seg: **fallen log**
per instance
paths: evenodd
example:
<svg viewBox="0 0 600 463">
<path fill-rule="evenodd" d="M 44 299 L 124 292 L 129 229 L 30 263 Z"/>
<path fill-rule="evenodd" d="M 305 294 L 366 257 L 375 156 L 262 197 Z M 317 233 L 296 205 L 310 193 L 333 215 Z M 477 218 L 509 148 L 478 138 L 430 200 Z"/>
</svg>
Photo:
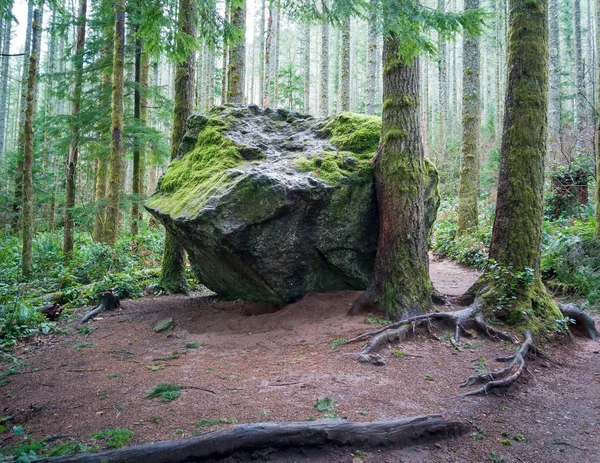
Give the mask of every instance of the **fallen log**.
<svg viewBox="0 0 600 463">
<path fill-rule="evenodd" d="M 120 302 L 119 297 L 115 295 L 112 291 L 104 291 L 99 294 L 99 302 L 98 306 L 94 309 L 85 314 L 79 323 L 80 327 L 82 325 L 103 311 L 116 309 L 120 307 Z"/>
<path fill-rule="evenodd" d="M 341 419 L 328 419 L 309 422 L 278 422 L 235 425 L 229 428 L 189 438 L 145 444 L 122 449 L 106 451 L 94 454 L 84 454 L 35 460 L 38 463 L 105 463 L 177 463 L 202 461 L 209 458 L 216 459 L 225 457 L 241 451 L 251 451 L 268 448 L 287 448 L 310 447 L 327 445 L 361 447 L 361 448 L 387 446 L 404 447 L 460 435 L 468 430 L 469 426 L 463 422 L 449 421 L 437 415 L 404 418 L 387 421 L 365 422 L 352 422 Z"/>
</svg>

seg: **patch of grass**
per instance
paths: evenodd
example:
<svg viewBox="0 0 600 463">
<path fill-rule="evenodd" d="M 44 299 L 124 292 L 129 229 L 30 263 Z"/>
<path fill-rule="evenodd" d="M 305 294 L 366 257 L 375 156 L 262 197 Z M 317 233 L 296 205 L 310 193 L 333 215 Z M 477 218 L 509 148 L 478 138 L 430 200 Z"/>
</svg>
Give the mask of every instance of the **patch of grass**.
<svg viewBox="0 0 600 463">
<path fill-rule="evenodd" d="M 181 354 L 179 352 L 175 351 L 173 351 L 172 355 L 163 357 L 157 357 L 152 359 L 152 361 L 166 361 L 175 360 L 179 359 Z"/>
<path fill-rule="evenodd" d="M 502 438 L 501 443 L 507 446 L 512 446 L 512 440 L 510 439 L 503 439 Z"/>
<path fill-rule="evenodd" d="M 477 373 L 482 374 L 488 371 L 488 366 L 486 358 L 482 356 L 481 356 L 476 360 L 475 365 Z"/>
<path fill-rule="evenodd" d="M 165 368 L 165 366 L 163 365 L 146 365 L 146 368 L 153 372 L 154 372 L 166 369 Z"/>
<path fill-rule="evenodd" d="M 404 358 L 406 357 L 406 353 L 403 350 L 393 349 L 389 352 L 395 357 L 400 358 Z"/>
<path fill-rule="evenodd" d="M 113 374 L 107 375 L 105 376 L 109 379 L 112 379 L 123 378 L 123 375 L 118 373 Z"/>
<path fill-rule="evenodd" d="M 94 453 L 100 450 L 97 445 L 90 446 L 84 443 L 80 442 L 69 442 L 65 443 L 58 444 L 53 447 L 48 449 L 44 454 L 49 457 L 53 457 L 73 455 L 77 454 L 86 453 Z"/>
<path fill-rule="evenodd" d="M 94 348 L 98 346 L 98 344 L 93 342 L 79 342 L 74 345 L 75 348 L 80 352 L 85 348 Z"/>
<path fill-rule="evenodd" d="M 180 392 L 181 386 L 177 384 L 159 383 L 145 398 L 155 398 L 160 397 L 162 402 L 168 402 L 174 400 L 180 396 Z"/>
<path fill-rule="evenodd" d="M 88 325 L 85 325 L 78 330 L 79 334 L 83 335 L 87 335 L 94 331 L 94 329 L 92 326 Z"/>
<path fill-rule="evenodd" d="M 12 382 L 12 378 L 5 378 L 0 380 L 0 387 L 2 387 Z"/>
<path fill-rule="evenodd" d="M 334 412 L 335 413 L 327 413 L 323 415 L 322 419 L 333 419 L 338 418 L 338 414 Z"/>
<path fill-rule="evenodd" d="M 489 458 L 492 463 L 504 463 L 504 457 L 500 454 L 494 451 L 491 451 L 489 455 Z"/>
<path fill-rule="evenodd" d="M 161 420 L 160 417 L 156 416 L 152 416 L 151 418 L 151 422 L 154 424 L 159 424 Z"/>
<path fill-rule="evenodd" d="M 485 438 L 485 434 L 480 432 L 475 432 L 477 433 L 472 433 L 471 437 L 475 440 L 482 440 Z"/>
<path fill-rule="evenodd" d="M 231 422 L 226 418 L 217 418 L 219 419 L 200 420 L 196 422 L 196 426 L 199 427 L 208 427 L 215 426 L 221 424 L 227 424 Z"/>
<path fill-rule="evenodd" d="M 451 333 L 447 332 L 445 332 L 439 336 L 439 339 L 443 341 L 449 341 L 453 336 Z"/>
<path fill-rule="evenodd" d="M 113 448 L 115 449 L 123 447 L 127 445 L 134 434 L 132 430 L 119 428 L 118 427 L 113 429 L 107 429 L 103 431 L 98 432 L 91 435 L 92 438 L 98 440 L 103 440 L 108 448 Z"/>
<path fill-rule="evenodd" d="M 326 396 L 325 398 L 316 400 L 314 407 L 319 411 L 333 411 L 335 406 L 335 402 L 333 398 Z"/>
<path fill-rule="evenodd" d="M 363 323 L 368 324 L 377 324 L 386 325 L 390 323 L 390 321 L 385 319 L 385 318 L 373 316 L 374 315 L 368 315 L 363 321 Z"/>
<path fill-rule="evenodd" d="M 477 348 L 481 346 L 484 342 L 477 342 L 473 343 L 469 342 L 466 342 L 461 345 L 464 349 L 470 349 L 472 350 Z"/>
<path fill-rule="evenodd" d="M 187 343 L 185 346 L 186 348 L 191 349 L 195 349 L 199 347 L 203 347 L 205 344 L 202 342 L 194 342 L 190 343 Z"/>
<path fill-rule="evenodd" d="M 426 374 L 424 377 L 425 380 L 428 381 L 434 381 L 434 377 L 430 374 Z"/>
<path fill-rule="evenodd" d="M 334 349 L 335 349 L 341 345 L 345 344 L 347 340 L 344 338 L 339 338 L 331 341 L 331 348 Z"/>
<path fill-rule="evenodd" d="M 518 442 L 523 442 L 527 440 L 527 439 L 523 434 L 519 433 L 515 435 L 514 434 L 513 439 Z"/>
<path fill-rule="evenodd" d="M 501 411 L 505 411 L 509 409 L 509 406 L 506 404 L 502 403 L 501 405 L 500 403 L 499 410 Z"/>
</svg>

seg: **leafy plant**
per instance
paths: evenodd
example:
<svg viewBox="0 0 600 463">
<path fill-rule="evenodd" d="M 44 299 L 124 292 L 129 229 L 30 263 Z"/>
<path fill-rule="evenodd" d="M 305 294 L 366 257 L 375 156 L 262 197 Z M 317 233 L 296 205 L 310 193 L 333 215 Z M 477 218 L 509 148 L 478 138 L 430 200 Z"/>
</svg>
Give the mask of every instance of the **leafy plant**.
<svg viewBox="0 0 600 463">
<path fill-rule="evenodd" d="M 318 399 L 315 403 L 315 408 L 319 411 L 333 411 L 335 406 L 335 402 L 333 398 L 326 396 L 326 397 L 322 399 Z"/>
<path fill-rule="evenodd" d="M 406 357 L 406 353 L 403 350 L 393 349 L 389 352 L 395 357 L 400 358 L 404 358 Z"/>
<path fill-rule="evenodd" d="M 331 348 L 334 349 L 346 343 L 346 339 L 344 338 L 339 338 L 331 341 Z"/>
<path fill-rule="evenodd" d="M 155 398 L 160 397 L 162 402 L 168 402 L 174 400 L 180 396 L 180 392 L 181 386 L 177 384 L 159 383 L 145 398 Z"/>
</svg>

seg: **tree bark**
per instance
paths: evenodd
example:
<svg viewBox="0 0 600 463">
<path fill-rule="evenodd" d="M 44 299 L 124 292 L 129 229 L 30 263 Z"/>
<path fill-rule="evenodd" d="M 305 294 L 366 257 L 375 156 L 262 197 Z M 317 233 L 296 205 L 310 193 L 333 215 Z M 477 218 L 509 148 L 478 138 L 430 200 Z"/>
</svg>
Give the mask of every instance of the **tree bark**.
<svg viewBox="0 0 600 463">
<path fill-rule="evenodd" d="M 19 227 L 23 197 L 23 174 L 24 133 L 25 115 L 27 104 L 27 82 L 29 71 L 32 32 L 32 28 L 34 0 L 28 0 L 28 10 L 26 32 L 23 57 L 19 110 L 17 144 L 15 179 L 15 186 L 13 202 L 13 215 L 11 227 L 13 233 L 19 232 Z"/>
<path fill-rule="evenodd" d="M 350 111 L 350 42 L 351 38 L 350 33 L 350 16 L 343 21 L 341 32 L 341 42 L 340 65 L 339 100 L 339 111 L 343 112 L 346 111 Z"/>
<path fill-rule="evenodd" d="M 302 35 L 302 65 L 304 69 L 303 96 L 303 112 L 306 114 L 310 113 L 310 86 L 311 82 L 310 59 L 310 42 L 311 26 L 308 24 L 304 24 Z"/>
<path fill-rule="evenodd" d="M 269 15 L 267 21 L 267 27 L 264 52 L 265 53 L 264 66 L 263 97 L 262 104 L 264 108 L 270 107 L 271 103 L 270 99 L 271 95 L 270 89 L 271 73 L 271 62 L 272 58 L 271 53 L 273 37 L 273 26 L 274 4 L 275 0 L 269 0 Z"/>
<path fill-rule="evenodd" d="M 2 162 L 5 156 L 8 108 L 9 56 L 2 56 L 0 59 L 0 70 L 1 74 L 0 83 L 0 162 Z M 2 30 L 1 49 L 3 54 L 6 55 L 10 53 L 10 39 L 12 27 L 12 21 L 7 18 L 4 22 L 4 27 Z"/>
<path fill-rule="evenodd" d="M 448 97 L 447 56 L 447 44 L 440 34 L 438 48 L 438 92 L 439 98 L 438 137 L 438 154 L 442 160 L 445 156 L 447 140 Z M 438 9 L 441 13 L 445 13 L 445 4 L 446 0 L 438 0 Z M 434 163 L 438 164 L 439 158 L 436 157 Z"/>
<path fill-rule="evenodd" d="M 232 4 L 232 10 L 231 14 L 232 22 L 232 26 L 240 30 L 240 37 L 231 49 L 231 54 L 229 58 L 228 73 L 228 90 L 227 101 L 231 103 L 240 104 L 245 104 L 244 86 L 245 84 L 245 61 L 246 49 L 245 44 L 246 22 L 246 0 L 240 0 Z"/>
<path fill-rule="evenodd" d="M 175 76 L 174 114 L 171 142 L 171 160 L 176 157 L 177 151 L 185 133 L 187 119 L 191 116 L 193 108 L 194 88 L 195 53 L 191 50 L 184 60 L 177 64 Z M 182 292 L 187 294 L 189 290 L 186 279 L 185 266 L 185 251 L 178 239 L 168 229 L 165 236 L 164 250 L 159 285 L 170 292 Z M 195 0 L 179 0 L 179 8 L 178 27 L 180 32 L 192 37 L 196 37 L 196 22 L 197 4 Z"/>
<path fill-rule="evenodd" d="M 276 109 L 278 106 L 278 83 L 279 61 L 279 38 L 280 34 L 279 32 L 280 28 L 279 21 L 279 4 L 278 0 L 273 0 L 273 14 L 271 28 L 272 26 L 271 39 L 270 63 L 271 91 L 271 103 Z"/>
<path fill-rule="evenodd" d="M 311 447 L 329 445 L 337 446 L 368 447 L 393 446 L 400 448 L 458 436 L 469 430 L 469 426 L 464 423 L 445 420 L 439 416 L 431 415 L 381 421 L 355 423 L 340 419 L 327 419 L 310 422 L 291 422 L 243 424 L 194 437 L 147 444 L 93 454 L 86 454 L 37 460 L 40 463 L 98 463 L 102 462 L 111 463 L 121 462 L 140 463 L 179 463 L 223 458 L 231 455 L 268 448 L 288 448 Z"/>
<path fill-rule="evenodd" d="M 491 288 L 482 296 L 493 315 L 512 324 L 525 323 L 535 329 L 538 322 L 553 326 L 555 320 L 562 318 L 560 310 L 545 291 L 540 274 L 544 179 L 544 161 L 546 152 L 549 67 L 548 63 L 549 47 L 548 41 L 547 0 L 511 0 L 508 51 L 508 76 L 495 217 L 489 254 L 490 262 L 488 273 L 495 267 L 501 269 L 500 278 L 492 278 Z M 523 288 L 515 288 L 514 275 L 532 272 L 532 282 Z M 498 297 L 506 296 L 507 288 L 516 299 L 504 305 L 502 312 L 496 310 Z"/>
<path fill-rule="evenodd" d="M 399 53 L 400 38 L 390 31 L 384 39 L 383 54 L 383 104 L 381 145 L 374 162 L 375 182 L 380 220 L 379 240 L 373 273 L 366 291 L 354 304 L 351 313 L 367 310 L 381 312 L 394 319 L 422 313 L 431 307 L 432 285 L 429 276 L 427 245 L 427 234 L 424 212 L 424 157 L 419 128 L 419 60 L 417 56 L 408 63 Z"/>
<path fill-rule="evenodd" d="M 576 91 L 575 114 L 576 134 L 576 154 L 581 155 L 583 154 L 585 143 L 584 134 L 586 114 L 585 107 L 585 90 L 584 77 L 583 54 L 582 40 L 581 21 L 581 0 L 573 0 L 573 28 L 575 43 L 575 63 L 576 67 L 575 71 Z"/>
<path fill-rule="evenodd" d="M 258 105 L 264 105 L 264 92 L 265 70 L 265 20 L 266 4 L 265 0 L 261 0 L 259 17 L 257 38 L 258 42 Z"/>
<path fill-rule="evenodd" d="M 365 110 L 366 114 L 375 114 L 375 97 L 379 75 L 377 73 L 377 55 L 380 53 L 379 48 L 379 40 L 377 32 L 377 0 L 372 0 L 373 9 L 370 14 L 368 23 L 367 40 L 367 72 L 366 95 L 366 101 Z"/>
<path fill-rule="evenodd" d="M 123 179 L 123 145 L 122 141 L 124 100 L 124 53 L 125 31 L 125 0 L 117 0 L 114 7 L 115 19 L 112 94 L 111 117 L 111 144 L 108 189 L 108 201 L 104 231 L 103 241 L 110 244 L 115 244 L 118 238 L 120 222 L 120 201 Z"/>
<path fill-rule="evenodd" d="M 319 103 L 319 115 L 325 117 L 329 115 L 329 39 L 329 25 L 325 22 L 321 24 L 321 53 L 320 80 Z"/>
<path fill-rule="evenodd" d="M 73 222 L 72 211 L 75 205 L 76 185 L 76 174 L 79 148 L 80 128 L 80 120 L 79 116 L 80 112 L 82 93 L 84 53 L 86 22 L 87 0 L 79 0 L 79 6 L 77 32 L 77 39 L 75 53 L 74 71 L 75 75 L 71 113 L 72 118 L 71 123 L 71 140 L 67 158 L 66 173 L 65 208 L 64 225 L 63 250 L 63 255 L 69 257 L 73 249 L 73 240 L 74 226 Z"/>
<path fill-rule="evenodd" d="M 595 197 L 596 211 L 595 209 L 596 225 L 595 231 L 597 236 L 600 236 L 600 118 L 597 117 L 595 138 L 596 174 Z M 597 28 L 596 35 L 596 47 L 597 55 L 600 55 L 600 0 L 597 0 L 596 7 Z M 596 93 L 597 102 L 597 108 L 600 108 L 600 88 Z M 597 85 L 600 85 L 600 66 L 598 66 L 597 73 Z"/>
<path fill-rule="evenodd" d="M 550 46 L 549 64 L 550 68 L 549 119 L 548 142 L 548 158 L 556 160 L 558 155 L 561 151 L 560 146 L 560 131 L 561 99 L 560 76 L 560 41 L 559 18 L 559 11 L 558 0 L 550 0 L 549 5 L 549 24 Z"/>
<path fill-rule="evenodd" d="M 22 230 L 22 273 L 25 278 L 31 276 L 33 264 L 33 253 L 32 246 L 34 225 L 33 220 L 33 208 L 34 204 L 33 183 L 34 130 L 33 125 L 35 102 L 37 68 L 38 56 L 40 52 L 41 33 L 42 29 L 41 18 L 42 10 L 35 8 L 33 15 L 31 52 L 29 56 L 28 75 L 26 89 L 26 104 L 23 139 L 24 143 L 23 160 L 23 169 L 22 173 L 23 181 Z"/>
<path fill-rule="evenodd" d="M 478 220 L 479 172 L 479 147 L 481 116 L 480 101 L 479 43 L 479 38 L 467 35 L 463 39 L 463 100 L 462 137 L 462 151 L 458 198 L 458 216 L 457 231 L 460 235 L 469 229 L 477 226 Z M 465 11 L 479 8 L 479 0 L 465 0 Z"/>
</svg>

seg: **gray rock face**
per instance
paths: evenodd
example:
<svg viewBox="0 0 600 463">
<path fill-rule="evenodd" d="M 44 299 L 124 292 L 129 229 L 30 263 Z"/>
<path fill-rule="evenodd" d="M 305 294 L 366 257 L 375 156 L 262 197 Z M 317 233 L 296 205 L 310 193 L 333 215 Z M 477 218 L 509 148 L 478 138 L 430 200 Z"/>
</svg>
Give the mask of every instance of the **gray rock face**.
<svg viewBox="0 0 600 463">
<path fill-rule="evenodd" d="M 226 106 L 214 109 L 210 118 L 195 115 L 188 123 L 188 131 L 177 156 L 161 180 L 158 191 L 147 203 L 146 208 L 181 240 L 200 281 L 223 298 L 282 303 L 293 301 L 303 296 L 305 292 L 365 288 L 373 266 L 378 238 L 378 215 L 370 160 L 376 149 L 376 143 L 366 144 L 362 138 L 358 154 L 348 149 L 353 146 L 343 136 L 350 123 L 373 124 L 374 117 L 345 114 L 329 121 L 285 111 L 262 110 L 257 107 Z M 440 201 L 437 195 L 437 172 L 430 168 L 428 211 L 434 216 Z M 335 146 L 343 143 L 345 151 L 339 153 Z"/>
</svg>

